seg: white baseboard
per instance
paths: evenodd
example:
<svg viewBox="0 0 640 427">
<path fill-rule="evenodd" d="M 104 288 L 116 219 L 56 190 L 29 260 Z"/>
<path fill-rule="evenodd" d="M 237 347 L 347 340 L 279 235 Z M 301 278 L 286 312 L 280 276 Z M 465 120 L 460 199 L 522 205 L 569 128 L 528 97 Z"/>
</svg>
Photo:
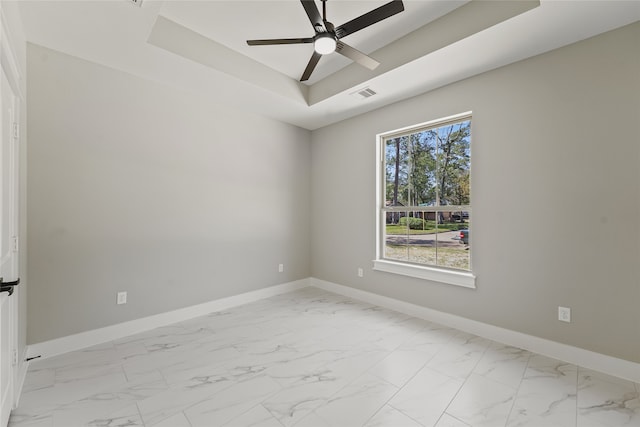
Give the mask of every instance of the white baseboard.
<svg viewBox="0 0 640 427">
<path fill-rule="evenodd" d="M 39 356 L 46 358 L 99 344 L 174 323 L 288 292 L 311 286 L 390 309 L 457 329 L 489 339 L 618 377 L 640 383 L 640 364 L 511 330 L 491 325 L 361 290 L 311 277 L 205 303 L 77 334 L 27 346 L 27 357 Z M 28 363 L 24 363 L 19 376 L 23 385 Z"/>
<path fill-rule="evenodd" d="M 457 329 L 499 342 L 604 373 L 636 382 L 640 382 L 640 364 L 530 335 L 472 320 L 459 316 L 435 310 L 376 294 L 314 278 L 310 278 L 311 285 L 321 289 L 373 304 Z"/>
<path fill-rule="evenodd" d="M 277 285 L 184 308 L 122 323 L 59 338 L 27 346 L 27 357 L 41 356 L 42 359 L 92 346 L 171 324 L 191 319 L 200 316 L 285 293 L 310 286 L 309 278 L 296 281 Z"/>
<path fill-rule="evenodd" d="M 25 382 L 28 369 L 28 363 L 26 362 L 27 354 L 28 347 L 25 346 L 22 356 L 19 360 L 18 363 L 17 386 L 15 388 L 15 396 L 14 409 L 19 406 L 19 402 Z"/>
</svg>

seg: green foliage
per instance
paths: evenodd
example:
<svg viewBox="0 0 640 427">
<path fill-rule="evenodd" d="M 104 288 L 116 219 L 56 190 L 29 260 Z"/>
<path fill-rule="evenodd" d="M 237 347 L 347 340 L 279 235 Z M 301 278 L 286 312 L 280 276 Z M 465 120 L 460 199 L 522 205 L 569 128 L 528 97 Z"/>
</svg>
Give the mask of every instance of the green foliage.
<svg viewBox="0 0 640 427">
<path fill-rule="evenodd" d="M 385 150 L 386 198 L 393 206 L 446 205 L 466 205 L 470 203 L 469 187 L 470 165 L 470 139 L 471 121 L 461 122 L 421 131 L 387 140 Z"/>
<path fill-rule="evenodd" d="M 405 227 L 407 226 L 407 222 L 410 229 L 419 230 L 421 230 L 427 228 L 427 221 L 424 220 L 420 218 L 410 217 L 402 217 L 399 221 L 399 225 Z"/>
</svg>

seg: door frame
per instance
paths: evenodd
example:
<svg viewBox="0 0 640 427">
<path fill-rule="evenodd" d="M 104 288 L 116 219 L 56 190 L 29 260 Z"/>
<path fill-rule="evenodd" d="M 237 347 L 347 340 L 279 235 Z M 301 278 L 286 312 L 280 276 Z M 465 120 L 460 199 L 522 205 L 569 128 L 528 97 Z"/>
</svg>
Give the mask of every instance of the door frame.
<svg viewBox="0 0 640 427">
<path fill-rule="evenodd" d="M 1 1 L 0 4 L 0 71 L 6 78 L 13 92 L 10 135 L 11 140 L 10 144 L 12 161 L 11 178 L 12 182 L 11 201 L 14 205 L 10 219 L 10 231 L 13 244 L 13 269 L 16 275 L 20 275 L 19 250 L 18 246 L 21 239 L 20 228 L 20 155 L 22 135 L 20 131 L 21 117 L 21 110 L 24 98 L 21 88 L 22 79 L 14 51 Z M 10 326 L 9 340 L 11 359 L 10 386 L 12 390 L 11 410 L 17 406 L 27 366 L 22 354 L 19 354 L 19 301 L 25 297 L 24 287 L 17 286 L 9 301 L 11 321 Z M 3 104 L 0 108 L 8 108 Z M 5 278 L 12 280 L 16 278 Z"/>
</svg>

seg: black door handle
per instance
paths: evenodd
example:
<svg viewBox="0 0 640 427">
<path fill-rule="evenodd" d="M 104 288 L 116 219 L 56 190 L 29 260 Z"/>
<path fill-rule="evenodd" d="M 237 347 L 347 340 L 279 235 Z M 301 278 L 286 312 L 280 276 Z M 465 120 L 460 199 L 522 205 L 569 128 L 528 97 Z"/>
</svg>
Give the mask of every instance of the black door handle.
<svg viewBox="0 0 640 427">
<path fill-rule="evenodd" d="M 0 278 L 0 285 L 3 286 L 16 286 L 20 283 L 20 279 L 19 278 L 15 281 L 9 282 L 4 282 L 3 278 L 1 276 Z"/>
<path fill-rule="evenodd" d="M 5 282 L 4 283 L 3 278 L 0 277 L 0 293 L 5 292 L 7 292 L 10 297 L 12 295 L 14 291 L 14 287 L 16 286 L 20 283 L 20 279 L 19 278 L 15 281 L 9 282 Z"/>
</svg>

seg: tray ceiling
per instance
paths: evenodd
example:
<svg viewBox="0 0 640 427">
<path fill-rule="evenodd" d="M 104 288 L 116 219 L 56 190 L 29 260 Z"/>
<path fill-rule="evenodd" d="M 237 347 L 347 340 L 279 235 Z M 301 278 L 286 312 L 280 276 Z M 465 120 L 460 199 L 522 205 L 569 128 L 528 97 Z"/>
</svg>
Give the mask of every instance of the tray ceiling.
<svg viewBox="0 0 640 427">
<path fill-rule="evenodd" d="M 404 0 L 405 11 L 346 37 L 344 41 L 382 62 L 375 71 L 368 70 L 337 54 L 324 55 L 309 82 L 303 84 L 298 81 L 312 53 L 313 45 L 295 45 L 248 47 L 246 39 L 307 37 L 314 33 L 299 0 L 269 1 L 170 1 L 144 0 L 140 8 L 128 0 L 76 1 L 19 1 L 27 41 L 136 75 L 213 97 L 216 101 L 310 129 L 315 129 L 479 73 L 566 45 L 639 20 L 640 1 L 564 1 L 560 0 L 520 1 Z M 326 7 L 329 20 L 338 25 L 388 2 L 373 0 L 329 0 Z M 369 86 L 377 94 L 365 99 L 351 94 Z"/>
</svg>

